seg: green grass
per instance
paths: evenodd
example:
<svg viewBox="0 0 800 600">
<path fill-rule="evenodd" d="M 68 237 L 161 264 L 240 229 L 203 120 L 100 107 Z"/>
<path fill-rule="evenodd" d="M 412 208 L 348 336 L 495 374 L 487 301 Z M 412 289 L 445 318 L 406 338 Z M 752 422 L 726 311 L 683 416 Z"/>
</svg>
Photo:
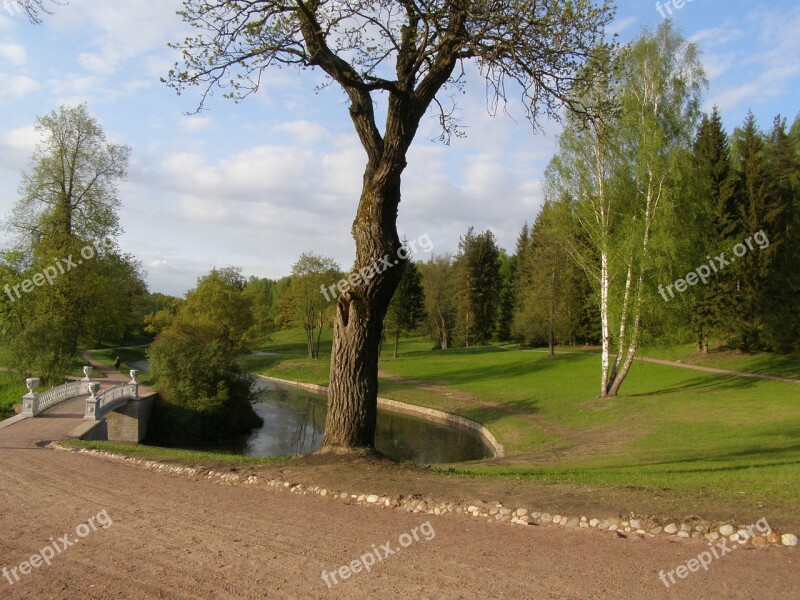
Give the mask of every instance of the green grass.
<svg viewBox="0 0 800 600">
<path fill-rule="evenodd" d="M 61 443 L 66 446 L 121 453 L 130 456 L 155 460 L 167 460 L 188 463 L 223 463 L 253 465 L 279 462 L 288 460 L 292 457 L 255 457 L 225 453 L 167 448 L 152 446 L 123 444 L 108 442 L 73 440 L 68 440 Z"/>
<path fill-rule="evenodd" d="M 597 399 L 600 367 L 597 352 L 566 349 L 550 360 L 545 353 L 498 346 L 432 351 L 429 339 L 419 338 L 401 341 L 400 358 L 391 358 L 391 342 L 384 345 L 379 368 L 396 379 L 381 379 L 381 396 L 456 413 L 485 424 L 506 448 L 507 459 L 453 468 L 455 473 L 479 476 L 527 478 L 541 481 L 673 491 L 678 494 L 727 499 L 757 498 L 791 507 L 800 501 L 800 384 L 721 376 L 674 367 L 636 362 L 616 399 Z M 262 349 L 280 354 L 257 365 L 261 372 L 282 378 L 327 384 L 328 356 L 316 361 L 307 360 L 301 332 L 283 332 L 277 344 Z M 790 374 L 789 359 L 771 354 L 725 358 L 726 366 L 738 361 L 736 369 Z M 686 347 L 668 351 L 669 360 L 686 354 Z"/>
<path fill-rule="evenodd" d="M 0 420 L 14 416 L 13 404 L 17 403 L 21 403 L 23 395 L 27 393 L 23 377 L 12 372 L 4 371 L 0 371 Z"/>
</svg>

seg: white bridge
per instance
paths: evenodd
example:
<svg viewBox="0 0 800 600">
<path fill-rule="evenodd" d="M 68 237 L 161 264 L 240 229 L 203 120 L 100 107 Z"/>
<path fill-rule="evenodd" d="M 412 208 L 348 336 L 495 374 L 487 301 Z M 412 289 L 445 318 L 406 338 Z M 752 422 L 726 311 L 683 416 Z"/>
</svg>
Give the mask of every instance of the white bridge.
<svg viewBox="0 0 800 600">
<path fill-rule="evenodd" d="M 103 419 L 109 413 L 133 400 L 138 400 L 138 383 L 135 378 L 140 371 L 130 370 L 131 381 L 108 388 L 100 392 L 101 384 L 91 379 L 92 367 L 83 367 L 85 377 L 81 380 L 68 382 L 50 389 L 38 395 L 35 391 L 40 382 L 40 378 L 29 378 L 24 381 L 29 391 L 22 399 L 22 414 L 30 417 L 34 417 L 54 406 L 70 399 L 86 395 L 84 419 L 98 421 Z"/>
</svg>

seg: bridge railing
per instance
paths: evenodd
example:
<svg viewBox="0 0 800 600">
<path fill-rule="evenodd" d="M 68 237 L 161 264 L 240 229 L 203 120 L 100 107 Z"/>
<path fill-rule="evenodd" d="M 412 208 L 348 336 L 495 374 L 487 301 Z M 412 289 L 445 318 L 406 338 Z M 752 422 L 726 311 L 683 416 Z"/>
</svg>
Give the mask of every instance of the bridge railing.
<svg viewBox="0 0 800 600">
<path fill-rule="evenodd" d="M 88 378 L 82 380 L 69 382 L 49 389 L 41 394 L 37 394 L 35 391 L 40 382 L 39 378 L 29 378 L 24 381 L 30 392 L 23 397 L 23 406 L 22 413 L 31 416 L 35 416 L 47 409 L 66 400 L 88 394 L 91 382 Z"/>
<path fill-rule="evenodd" d="M 136 377 L 139 370 L 130 370 L 131 382 L 115 386 L 98 395 L 100 383 L 91 380 L 92 366 L 87 366 L 82 368 L 85 376 L 82 380 L 72 381 L 53 387 L 39 395 L 35 391 L 40 382 L 40 378 L 29 378 L 24 381 L 30 393 L 23 396 L 22 409 L 22 415 L 35 416 L 47 409 L 64 401 L 81 396 L 90 395 L 86 400 L 85 419 L 99 419 L 112 410 L 126 403 L 128 399 L 138 397 L 138 384 Z"/>
<path fill-rule="evenodd" d="M 69 399 L 88 394 L 90 381 L 73 381 L 52 388 L 39 395 L 38 412 L 41 412 L 54 405 Z"/>
<path fill-rule="evenodd" d="M 138 383 L 134 382 L 130 382 L 112 387 L 96 396 L 94 394 L 87 399 L 85 419 L 92 419 L 96 420 L 100 419 L 109 412 L 127 403 L 129 399 L 138 397 Z"/>
</svg>

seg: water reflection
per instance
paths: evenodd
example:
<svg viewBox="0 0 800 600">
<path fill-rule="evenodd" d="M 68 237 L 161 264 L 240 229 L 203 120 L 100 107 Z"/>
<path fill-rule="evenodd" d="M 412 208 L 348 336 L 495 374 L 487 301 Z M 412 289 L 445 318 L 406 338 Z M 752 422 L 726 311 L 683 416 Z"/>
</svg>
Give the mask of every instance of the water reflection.
<svg viewBox="0 0 800 600">
<path fill-rule="evenodd" d="M 326 413 L 326 398 L 306 391 L 278 385 L 262 380 L 258 383 L 265 391 L 264 400 L 253 407 L 264 420 L 264 426 L 239 442 L 228 446 L 228 450 L 254 456 L 274 456 L 290 454 L 307 454 L 316 451 L 322 444 Z M 380 452 L 397 460 L 408 460 L 420 463 L 444 463 L 480 459 L 492 455 L 480 436 L 468 430 L 439 424 L 415 417 L 379 409 L 376 437 L 376 447 Z"/>
</svg>

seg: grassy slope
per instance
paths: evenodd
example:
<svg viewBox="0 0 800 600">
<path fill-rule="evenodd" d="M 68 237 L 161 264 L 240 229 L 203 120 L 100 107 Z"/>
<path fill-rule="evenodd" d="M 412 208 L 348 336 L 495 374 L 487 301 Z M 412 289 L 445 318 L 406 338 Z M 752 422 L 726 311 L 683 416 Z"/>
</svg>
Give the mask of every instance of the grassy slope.
<svg viewBox="0 0 800 600">
<path fill-rule="evenodd" d="M 22 397 L 27 391 L 24 382 L 24 378 L 12 372 L 0 371 L 0 420 L 13 416 L 13 404 L 22 402 Z"/>
<path fill-rule="evenodd" d="M 800 402 L 800 385 L 712 375 L 671 367 L 637 362 L 617 399 L 596 400 L 599 365 L 595 353 L 560 354 L 554 361 L 540 352 L 491 347 L 432 352 L 429 341 L 421 338 L 402 342 L 400 359 L 391 359 L 390 349 L 383 349 L 381 371 L 412 381 L 381 379 L 381 395 L 451 411 L 485 423 L 507 447 L 507 460 L 455 467 L 455 472 L 484 476 L 499 475 L 605 486 L 627 486 L 730 499 L 751 496 L 788 506 L 800 500 Z M 294 332 L 283 332 L 265 349 L 281 355 L 252 358 L 250 366 L 277 377 L 326 384 L 329 345 L 323 346 L 323 359 L 315 361 L 304 358 L 302 340 Z M 788 374 L 780 356 L 774 365 L 767 364 L 773 355 L 741 357 L 739 369 L 759 363 L 769 372 Z M 445 387 L 455 395 L 418 388 L 419 380 Z"/>
</svg>

